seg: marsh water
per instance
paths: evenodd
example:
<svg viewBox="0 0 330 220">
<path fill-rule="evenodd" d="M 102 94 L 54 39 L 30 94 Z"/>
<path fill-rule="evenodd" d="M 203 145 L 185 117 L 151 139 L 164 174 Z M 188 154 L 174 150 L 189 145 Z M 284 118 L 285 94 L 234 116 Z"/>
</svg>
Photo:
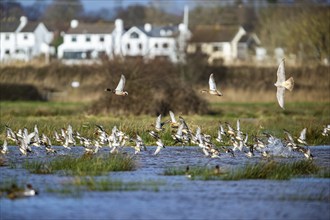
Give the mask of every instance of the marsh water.
<svg viewBox="0 0 330 220">
<path fill-rule="evenodd" d="M 143 151 L 134 157 L 138 167 L 133 171 L 119 172 L 111 172 L 105 177 L 126 182 L 153 183 L 153 187 L 149 188 L 142 187 L 135 190 L 109 191 L 90 191 L 86 190 L 79 193 L 61 193 L 48 189 L 61 189 L 71 177 L 59 174 L 32 174 L 28 171 L 18 167 L 4 166 L 0 167 L 1 175 L 1 181 L 12 179 L 20 183 L 30 183 L 40 192 L 37 196 L 12 200 L 2 196 L 0 200 L 0 219 L 7 219 L 326 219 L 330 219 L 330 178 L 301 177 L 288 180 L 241 180 L 235 181 L 213 180 L 207 181 L 190 179 L 185 176 L 165 176 L 164 171 L 169 168 L 191 166 L 204 166 L 212 168 L 217 164 L 223 170 L 262 160 L 259 156 L 248 158 L 242 153 L 232 157 L 228 154 L 223 154 L 218 158 L 211 159 L 204 156 L 200 148 L 196 147 L 166 147 L 156 156 L 152 155 L 156 147 L 149 146 L 147 151 Z M 9 163 L 22 163 L 26 160 L 41 160 L 50 159 L 57 156 L 46 155 L 43 149 L 33 149 L 34 153 L 25 157 L 20 155 L 18 148 L 11 145 L 5 160 Z M 311 151 L 317 165 L 330 167 L 330 146 L 312 146 Z M 76 155 L 83 154 L 83 147 L 75 147 L 69 150 L 56 146 L 59 155 L 71 154 Z M 286 155 L 278 160 L 291 160 L 304 159 L 303 155 Z M 109 154 L 109 148 L 102 148 L 97 154 Z M 125 148 L 125 153 L 133 155 L 134 151 L 130 148 Z"/>
</svg>

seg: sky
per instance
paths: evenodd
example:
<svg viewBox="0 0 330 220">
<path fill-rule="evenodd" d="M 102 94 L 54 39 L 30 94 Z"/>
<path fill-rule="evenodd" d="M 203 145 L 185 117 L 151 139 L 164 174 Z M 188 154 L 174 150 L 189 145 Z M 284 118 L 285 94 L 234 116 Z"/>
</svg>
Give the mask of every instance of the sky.
<svg viewBox="0 0 330 220">
<path fill-rule="evenodd" d="M 153 4 L 157 5 L 161 7 L 168 7 L 175 8 L 182 7 L 182 11 L 185 4 L 193 6 L 194 5 L 199 1 L 193 0 L 81 0 L 84 6 L 85 11 L 96 11 L 102 8 L 107 8 L 109 9 L 120 6 L 125 7 L 136 4 L 145 5 Z M 36 0 L 16 0 L 16 1 L 21 3 L 26 6 L 31 5 L 36 2 L 34 1 Z M 50 3 L 53 1 L 51 0 L 44 0 L 44 2 Z M 70 0 L 68 0 L 69 3 Z M 229 0 L 224 0 L 227 1 Z"/>
<path fill-rule="evenodd" d="M 234 4 L 237 0 L 80 0 L 83 4 L 85 11 L 97 11 L 102 8 L 113 9 L 120 6 L 125 8 L 130 5 L 140 4 L 141 5 L 153 5 L 157 8 L 165 9 L 168 12 L 179 13 L 183 12 L 184 6 L 188 5 L 190 9 L 191 9 L 197 5 L 207 6 L 222 5 L 224 6 L 229 4 Z M 15 0 L 21 3 L 26 6 L 34 4 L 36 0 Z M 240 0 L 243 2 L 253 2 L 253 4 L 259 4 L 257 5 L 264 4 L 261 2 L 267 2 L 267 0 Z M 294 2 L 297 3 L 302 0 L 276 0 L 280 3 L 284 3 L 289 4 Z M 308 1 L 321 2 L 330 4 L 330 0 L 310 0 Z M 50 4 L 53 0 L 38 0 L 39 1 L 43 1 Z M 67 0 L 69 4 L 70 1 L 71 0 Z"/>
<path fill-rule="evenodd" d="M 140 4 L 141 5 L 153 5 L 158 8 L 162 8 L 166 10 L 173 10 L 174 12 L 183 11 L 184 6 L 187 5 L 191 8 L 195 7 L 197 5 L 212 5 L 216 4 L 221 5 L 231 4 L 235 2 L 235 0 L 80 0 L 83 4 L 85 11 L 96 11 L 102 8 L 112 9 L 119 6 L 126 7 L 130 5 Z M 34 4 L 37 0 L 15 0 L 21 3 L 26 6 Z M 53 0 L 38 0 L 43 1 L 50 4 Z M 242 0 L 243 2 L 248 0 Z M 71 0 L 66 0 L 69 2 Z M 262 1 L 258 0 L 256 1 Z"/>
</svg>

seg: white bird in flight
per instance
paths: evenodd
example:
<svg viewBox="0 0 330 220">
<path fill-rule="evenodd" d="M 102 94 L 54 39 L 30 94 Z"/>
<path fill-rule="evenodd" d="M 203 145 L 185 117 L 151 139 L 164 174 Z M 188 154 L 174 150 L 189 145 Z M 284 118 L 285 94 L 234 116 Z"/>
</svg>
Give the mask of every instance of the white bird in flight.
<svg viewBox="0 0 330 220">
<path fill-rule="evenodd" d="M 306 138 L 306 136 L 307 128 L 304 128 L 301 132 L 299 138 L 298 137 L 297 141 L 302 144 L 307 145 Z"/>
<path fill-rule="evenodd" d="M 277 80 L 275 84 L 274 84 L 277 88 L 277 92 L 276 94 L 278 102 L 281 108 L 284 109 L 284 103 L 285 89 L 287 89 L 291 92 L 292 91 L 294 86 L 294 82 L 293 77 L 291 77 L 287 80 L 286 81 L 285 71 L 284 60 L 283 58 L 279 65 L 277 72 Z"/>
<path fill-rule="evenodd" d="M 128 92 L 126 91 L 124 91 L 125 84 L 126 80 L 124 75 L 121 75 L 120 81 L 119 82 L 115 90 L 109 89 L 111 88 L 106 88 L 105 91 L 109 91 L 115 94 L 116 95 L 123 96 L 127 96 L 128 94 Z"/>
<path fill-rule="evenodd" d="M 223 96 L 223 94 L 218 90 L 217 89 L 215 81 L 213 74 L 214 73 L 212 73 L 209 78 L 209 90 L 201 90 L 202 93 L 208 93 L 212 95 L 221 96 Z"/>
</svg>

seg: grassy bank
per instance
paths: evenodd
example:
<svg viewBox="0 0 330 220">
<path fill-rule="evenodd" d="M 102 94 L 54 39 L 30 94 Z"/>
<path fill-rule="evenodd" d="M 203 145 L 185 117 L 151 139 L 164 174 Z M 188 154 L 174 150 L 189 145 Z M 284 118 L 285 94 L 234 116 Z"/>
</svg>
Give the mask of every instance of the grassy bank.
<svg viewBox="0 0 330 220">
<path fill-rule="evenodd" d="M 112 155 L 102 156 L 85 155 L 77 158 L 70 156 L 66 156 L 58 157 L 49 162 L 37 161 L 26 161 L 22 166 L 23 168 L 28 170 L 32 173 L 39 174 L 51 174 L 56 172 L 60 172 L 67 175 L 85 176 L 86 175 L 92 176 L 101 175 L 108 172 L 113 171 L 130 171 L 135 168 L 135 164 L 134 160 L 130 156 L 119 154 L 110 154 Z"/>
<path fill-rule="evenodd" d="M 311 161 L 303 160 L 298 161 L 290 162 L 281 162 L 271 161 L 261 162 L 254 164 L 248 164 L 241 167 L 230 170 L 224 170 L 219 167 L 219 171 L 206 167 L 191 167 L 188 172 L 185 168 L 169 168 L 165 170 L 164 174 L 169 176 L 174 175 L 185 175 L 192 179 L 213 180 L 230 180 L 253 179 L 262 179 L 283 180 L 287 180 L 291 178 L 297 177 L 308 176 L 315 176 L 319 177 L 328 178 L 329 174 L 329 169 L 320 168 Z"/>
<path fill-rule="evenodd" d="M 330 123 L 330 102 L 290 103 L 287 104 L 287 110 L 284 111 L 279 108 L 276 103 L 246 103 L 219 102 L 210 104 L 210 110 L 211 114 L 205 115 L 184 115 L 179 112 L 175 112 L 177 119 L 180 114 L 183 117 L 193 132 L 199 125 L 203 132 L 216 137 L 219 122 L 228 122 L 235 126 L 237 118 L 241 120 L 241 130 L 251 135 L 258 135 L 265 131 L 279 137 L 284 137 L 283 129 L 290 131 L 294 136 L 298 136 L 300 131 L 305 127 L 307 128 L 307 142 L 311 145 L 330 144 L 330 137 L 325 137 L 321 135 L 323 126 Z M 25 127 L 32 132 L 34 125 L 38 125 L 39 133 L 44 133 L 52 139 L 55 130 L 59 132 L 61 128 L 66 127 L 71 124 L 74 130 L 86 137 L 95 138 L 95 131 L 96 125 L 103 125 L 108 132 L 115 126 L 129 135 L 133 136 L 138 133 L 148 145 L 154 145 L 154 141 L 146 130 L 152 129 L 151 124 L 154 124 L 157 116 L 144 115 L 134 116 L 136 115 L 116 116 L 108 114 L 89 114 L 86 110 L 88 104 L 84 103 L 37 102 L 0 102 L 1 107 L 0 112 L 1 121 L 0 128 L 0 144 L 5 138 L 5 125 L 7 125 L 16 131 Z M 165 145 L 172 145 L 171 130 L 169 126 L 165 126 L 165 130 L 161 134 L 162 138 L 165 142 Z M 163 115 L 163 121 L 169 119 L 169 115 Z"/>
</svg>

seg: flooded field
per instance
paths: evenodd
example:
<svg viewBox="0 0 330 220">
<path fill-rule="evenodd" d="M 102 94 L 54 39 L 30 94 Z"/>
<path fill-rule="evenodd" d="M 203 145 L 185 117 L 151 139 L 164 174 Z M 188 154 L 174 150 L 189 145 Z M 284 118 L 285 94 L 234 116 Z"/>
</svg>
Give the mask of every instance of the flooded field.
<svg viewBox="0 0 330 220">
<path fill-rule="evenodd" d="M 74 147 L 70 150 L 59 147 L 53 147 L 58 151 L 57 155 L 46 155 L 44 149 L 34 148 L 33 153 L 27 156 L 21 156 L 17 147 L 9 146 L 9 153 L 4 158 L 6 166 L 0 167 L 2 184 L 6 181 L 13 181 L 23 185 L 29 183 L 40 192 L 36 196 L 11 200 L 3 195 L 0 200 L 1 205 L 0 212 L 1 219 L 330 219 L 330 179 L 313 177 L 295 178 L 288 180 L 245 180 L 233 181 L 215 180 L 207 181 L 190 179 L 184 175 L 178 176 L 165 176 L 164 171 L 169 168 L 204 166 L 212 168 L 218 165 L 224 171 L 250 163 L 265 160 L 258 156 L 249 159 L 242 152 L 233 157 L 228 154 L 221 154 L 219 158 L 210 159 L 204 156 L 200 148 L 196 147 L 166 147 L 156 156 L 152 155 L 156 147 L 148 146 L 146 150 L 135 156 L 132 148 L 125 148 L 125 153 L 132 155 L 137 165 L 135 171 L 111 172 L 95 178 L 136 184 L 132 188 L 125 190 L 107 190 L 101 191 L 81 190 L 77 191 L 67 190 L 67 183 L 76 177 L 64 175 L 60 173 L 50 174 L 33 174 L 19 166 L 26 161 L 45 160 L 51 160 L 61 155 L 81 156 L 84 151 L 83 147 Z M 314 162 L 319 166 L 330 167 L 330 146 L 312 146 L 311 151 L 314 156 Z M 300 154 L 277 158 L 275 160 L 304 160 L 304 156 Z M 98 154 L 109 154 L 109 148 L 101 148 Z"/>
</svg>

